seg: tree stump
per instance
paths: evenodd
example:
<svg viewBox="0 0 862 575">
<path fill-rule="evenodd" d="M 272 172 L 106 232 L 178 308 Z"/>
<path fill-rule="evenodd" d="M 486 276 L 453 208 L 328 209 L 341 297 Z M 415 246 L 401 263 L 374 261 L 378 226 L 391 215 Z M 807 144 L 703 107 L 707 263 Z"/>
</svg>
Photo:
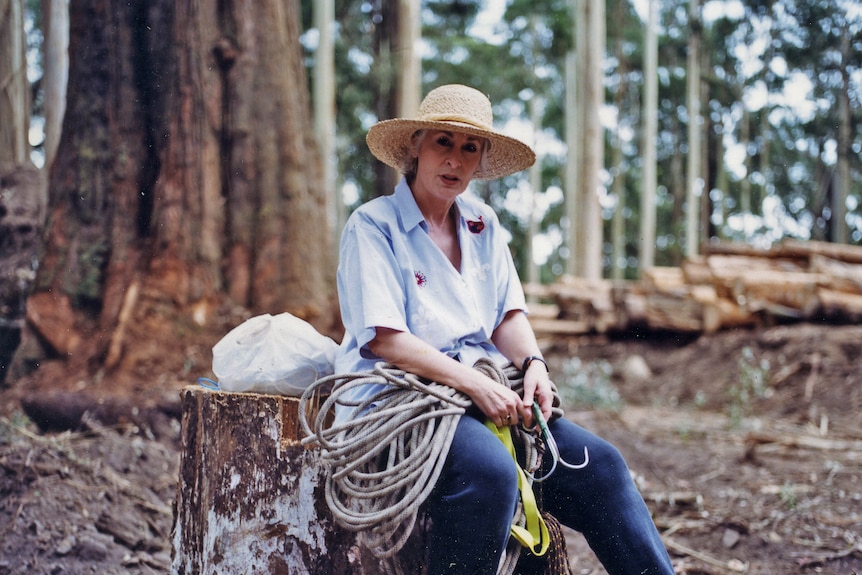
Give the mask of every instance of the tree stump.
<svg viewBox="0 0 862 575">
<path fill-rule="evenodd" d="M 385 572 L 385 565 L 356 543 L 356 535 L 341 528 L 333 521 L 324 497 L 325 469 L 319 449 L 302 447 L 298 414 L 299 399 L 282 396 L 208 391 L 201 387 L 189 386 L 182 391 L 182 449 L 172 541 L 173 553 L 171 573 L 177 575 L 219 574 L 370 575 Z"/>
</svg>

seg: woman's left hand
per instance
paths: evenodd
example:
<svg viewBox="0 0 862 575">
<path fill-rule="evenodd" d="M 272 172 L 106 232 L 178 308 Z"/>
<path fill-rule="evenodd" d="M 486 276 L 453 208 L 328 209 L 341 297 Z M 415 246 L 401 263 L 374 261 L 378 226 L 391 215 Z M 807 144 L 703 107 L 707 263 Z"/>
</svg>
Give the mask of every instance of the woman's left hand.
<svg viewBox="0 0 862 575">
<path fill-rule="evenodd" d="M 524 312 L 520 310 L 510 310 L 495 330 L 491 339 L 500 351 L 516 365 L 520 366 L 525 357 L 533 357 L 538 355 L 539 349 L 535 336 Z M 553 389 L 549 376 L 547 366 L 544 361 L 532 360 L 527 363 L 523 379 L 524 386 L 523 403 L 519 410 L 523 422 L 528 425 L 534 425 L 532 407 L 534 400 L 538 402 L 541 411 L 546 420 L 550 418 L 553 404 Z"/>
<path fill-rule="evenodd" d="M 538 402 L 540 409 L 545 419 L 549 420 L 552 412 L 553 402 L 553 391 L 548 372 L 543 362 L 533 361 L 528 366 L 526 371 L 523 375 L 524 392 L 523 399 L 523 407 L 522 414 L 529 414 L 529 417 L 524 417 L 524 423 L 529 426 L 534 425 L 532 411 L 532 406 L 534 401 Z"/>
</svg>

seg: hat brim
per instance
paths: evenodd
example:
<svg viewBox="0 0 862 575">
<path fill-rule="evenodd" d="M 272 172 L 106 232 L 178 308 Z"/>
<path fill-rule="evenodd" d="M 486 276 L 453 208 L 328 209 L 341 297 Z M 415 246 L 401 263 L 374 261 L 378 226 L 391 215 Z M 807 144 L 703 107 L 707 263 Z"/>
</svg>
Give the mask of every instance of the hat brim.
<svg viewBox="0 0 862 575">
<path fill-rule="evenodd" d="M 442 130 L 463 133 L 488 139 L 491 144 L 486 156 L 483 169 L 476 171 L 472 178 L 486 180 L 500 178 L 528 168 L 535 162 L 535 154 L 531 148 L 521 141 L 498 132 L 484 129 L 468 124 L 446 121 L 428 121 L 396 118 L 379 122 L 371 127 L 366 137 L 367 145 L 374 156 L 384 163 L 399 170 L 403 169 L 403 160 L 410 152 L 412 135 L 419 130 Z"/>
</svg>

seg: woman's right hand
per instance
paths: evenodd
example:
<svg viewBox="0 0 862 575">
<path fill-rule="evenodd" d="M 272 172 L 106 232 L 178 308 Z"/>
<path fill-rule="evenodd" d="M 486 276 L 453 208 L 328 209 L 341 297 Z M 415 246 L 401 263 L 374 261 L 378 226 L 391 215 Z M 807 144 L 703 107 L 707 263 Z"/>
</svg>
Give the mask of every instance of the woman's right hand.
<svg viewBox="0 0 862 575">
<path fill-rule="evenodd" d="M 525 411 L 523 401 L 519 395 L 509 388 L 494 381 L 480 372 L 476 371 L 479 378 L 463 391 L 468 394 L 474 403 L 493 423 L 499 427 L 518 424 L 522 420 L 530 420 L 532 414 Z"/>
<path fill-rule="evenodd" d="M 532 415 L 524 405 L 519 395 L 504 385 L 498 383 L 474 368 L 461 363 L 432 347 L 414 335 L 407 332 L 378 327 L 375 338 L 369 343 L 370 350 L 379 357 L 401 369 L 451 387 L 468 395 L 476 406 L 497 426 L 516 425 L 522 419 L 529 421 Z"/>
</svg>

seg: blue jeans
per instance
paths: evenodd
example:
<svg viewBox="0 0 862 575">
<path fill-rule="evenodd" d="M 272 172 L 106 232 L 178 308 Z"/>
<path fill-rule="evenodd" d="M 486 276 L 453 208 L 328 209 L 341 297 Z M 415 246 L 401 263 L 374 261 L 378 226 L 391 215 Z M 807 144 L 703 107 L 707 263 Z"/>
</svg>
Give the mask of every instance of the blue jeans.
<svg viewBox="0 0 862 575">
<path fill-rule="evenodd" d="M 534 491 L 541 496 L 543 510 L 550 512 L 563 524 L 582 533 L 609 575 L 674 574 L 671 562 L 648 510 L 619 451 L 609 443 L 569 421 L 561 418 L 550 424 L 550 429 L 557 442 L 563 459 L 572 463 L 582 463 L 584 445 L 589 449 L 590 462 L 585 469 L 574 470 L 558 465 L 553 475 L 541 484 L 534 484 Z M 429 575 L 494 575 L 508 539 L 510 527 L 518 498 L 516 469 L 513 461 L 501 442 L 475 417 L 463 416 L 460 421 L 442 474 L 427 504 L 431 519 Z"/>
</svg>

